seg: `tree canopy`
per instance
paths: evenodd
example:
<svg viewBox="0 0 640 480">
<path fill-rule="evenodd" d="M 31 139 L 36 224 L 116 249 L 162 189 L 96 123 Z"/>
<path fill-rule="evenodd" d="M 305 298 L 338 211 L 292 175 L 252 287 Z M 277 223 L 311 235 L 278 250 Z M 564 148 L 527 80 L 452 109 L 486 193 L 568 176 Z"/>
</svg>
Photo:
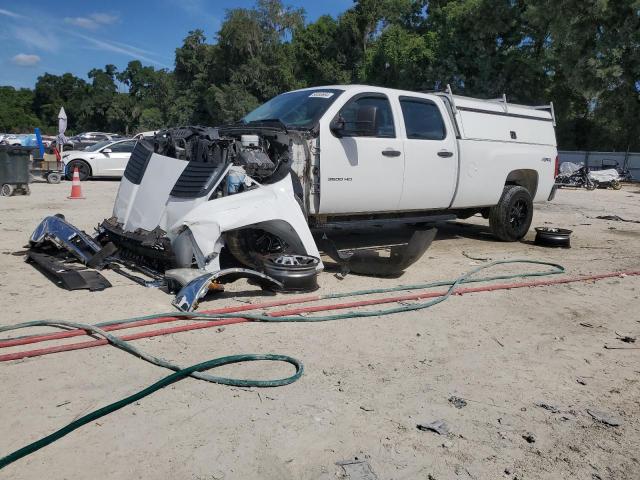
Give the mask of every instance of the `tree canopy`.
<svg viewBox="0 0 640 480">
<path fill-rule="evenodd" d="M 339 17 L 322 16 L 313 22 L 306 22 L 304 11 L 286 6 L 279 0 L 258 0 L 253 8 L 229 9 L 215 38 L 207 39 L 201 29 L 190 32 L 175 52 L 175 67 L 173 71 L 145 66 L 135 59 L 121 72 L 112 64 L 90 70 L 87 82 L 68 73 L 61 75 L 45 74 L 38 78 L 34 90 L 0 86 L 0 131 L 25 130 L 38 126 L 47 131 L 54 131 L 58 109 L 64 105 L 72 131 L 101 130 L 127 133 L 189 123 L 215 125 L 236 120 L 261 103 L 284 91 L 315 85 L 361 83 L 413 90 L 439 90 L 449 83 L 455 93 L 491 99 L 506 93 L 510 101 L 527 104 L 543 104 L 553 100 L 558 121 L 558 142 L 561 149 L 640 150 L 640 0 L 372 0 L 358 0 Z"/>
</svg>

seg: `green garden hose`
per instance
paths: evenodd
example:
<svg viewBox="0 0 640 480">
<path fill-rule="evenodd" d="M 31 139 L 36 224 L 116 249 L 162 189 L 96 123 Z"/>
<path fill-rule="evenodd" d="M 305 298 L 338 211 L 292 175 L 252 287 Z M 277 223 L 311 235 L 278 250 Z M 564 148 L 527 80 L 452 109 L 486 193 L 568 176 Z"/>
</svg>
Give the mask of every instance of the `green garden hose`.
<svg viewBox="0 0 640 480">
<path fill-rule="evenodd" d="M 101 329 L 100 326 L 157 317 L 157 315 L 101 323 L 99 326 L 67 321 L 53 320 L 32 321 L 14 325 L 0 326 L 0 332 L 38 326 L 51 326 L 62 329 L 73 328 L 82 329 L 106 339 L 114 346 L 156 365 L 173 370 L 176 372 L 134 394 L 85 415 L 53 433 L 14 452 L 0 459 L 0 469 L 50 444 L 82 426 L 139 400 L 162 388 L 189 376 L 203 380 L 232 386 L 253 387 L 271 387 L 287 385 L 299 379 L 303 372 L 303 364 L 290 356 L 270 354 L 246 354 L 222 357 L 184 368 L 141 351 L 127 342 Z M 476 268 L 452 281 L 365 290 L 347 293 L 325 295 L 323 299 L 331 299 L 372 294 L 449 285 L 447 292 L 443 295 L 427 302 L 418 303 L 381 310 L 363 311 L 351 311 L 340 314 L 308 317 L 296 316 L 273 317 L 268 315 L 242 314 L 243 318 L 267 322 L 315 322 L 388 315 L 424 309 L 445 301 L 453 294 L 460 284 L 474 282 L 484 282 L 500 279 L 510 279 L 553 275 L 563 273 L 565 269 L 560 265 L 548 262 L 529 260 L 505 260 L 490 263 Z M 295 366 L 296 372 L 291 376 L 283 379 L 269 380 L 236 379 L 212 376 L 201 372 L 224 365 L 259 360 L 285 362 Z M 515 274 L 477 279 L 468 278 L 480 271 L 499 265 L 523 263 L 554 267 L 548 271 Z M 237 318 L 239 314 L 217 314 L 181 313 L 180 316 L 204 320 L 230 318 Z"/>
</svg>

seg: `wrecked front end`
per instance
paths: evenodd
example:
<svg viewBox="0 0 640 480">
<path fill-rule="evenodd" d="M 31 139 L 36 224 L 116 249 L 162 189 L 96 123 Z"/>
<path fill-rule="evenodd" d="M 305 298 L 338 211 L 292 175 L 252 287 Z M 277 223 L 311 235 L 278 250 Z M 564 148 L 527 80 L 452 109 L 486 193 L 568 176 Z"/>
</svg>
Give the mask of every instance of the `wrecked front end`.
<svg viewBox="0 0 640 480">
<path fill-rule="evenodd" d="M 152 143 L 143 141 L 138 143 L 125 170 L 113 209 L 113 216 L 102 223 L 100 228 L 101 242 L 110 241 L 117 245 L 124 257 L 139 262 L 159 271 L 175 268 L 195 268 L 209 272 L 221 270 L 221 253 L 226 246 L 238 262 L 244 266 L 256 267 L 261 254 L 273 253 L 268 245 L 262 252 L 258 245 L 246 244 L 256 232 L 270 236 L 274 247 L 318 257 L 319 253 L 308 226 L 304 208 L 303 180 L 306 166 L 294 165 L 295 149 L 305 150 L 303 134 L 268 130 L 268 134 L 247 134 L 231 130 L 223 135 L 220 130 L 189 127 L 168 130 L 157 135 Z"/>
<path fill-rule="evenodd" d="M 32 261 L 43 265 L 41 255 L 49 255 L 53 246 L 60 252 L 50 258 L 52 272 L 71 257 L 92 268 L 110 268 L 145 286 L 165 286 L 171 290 L 180 291 L 173 304 L 181 310 L 192 310 L 205 292 L 239 278 L 246 278 L 264 288 L 277 290 L 285 284 L 262 273 L 264 258 L 277 253 L 294 253 L 316 258 L 315 272 L 322 270 L 319 253 L 307 223 L 305 211 L 303 182 L 308 171 L 309 135 L 271 127 L 246 130 L 231 127 L 227 131 L 200 127 L 185 127 L 162 131 L 151 141 L 139 141 L 135 148 L 122 178 L 111 216 L 99 225 L 95 239 L 58 217 L 47 217 L 36 229 L 32 237 Z"/>
</svg>

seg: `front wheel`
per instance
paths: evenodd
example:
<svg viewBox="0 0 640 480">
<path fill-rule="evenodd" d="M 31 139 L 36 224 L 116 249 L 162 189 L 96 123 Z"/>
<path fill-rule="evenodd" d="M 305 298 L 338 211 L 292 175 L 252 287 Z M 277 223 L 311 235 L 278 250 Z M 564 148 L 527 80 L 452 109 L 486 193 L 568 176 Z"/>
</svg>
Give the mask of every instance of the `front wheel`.
<svg viewBox="0 0 640 480">
<path fill-rule="evenodd" d="M 489 217 L 490 228 L 496 237 L 503 241 L 517 241 L 523 238 L 527 233 L 531 224 L 533 215 L 533 203 L 530 192 L 523 187 L 518 185 L 508 185 L 504 187 L 502 195 L 498 204 L 490 208 Z"/>
</svg>

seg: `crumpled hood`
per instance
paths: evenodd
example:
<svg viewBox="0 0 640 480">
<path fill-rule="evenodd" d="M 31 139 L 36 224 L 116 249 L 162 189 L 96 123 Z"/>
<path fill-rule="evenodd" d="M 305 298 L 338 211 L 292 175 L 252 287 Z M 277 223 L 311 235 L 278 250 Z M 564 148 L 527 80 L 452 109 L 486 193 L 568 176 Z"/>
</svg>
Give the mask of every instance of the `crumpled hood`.
<svg viewBox="0 0 640 480">
<path fill-rule="evenodd" d="M 166 231 L 174 224 L 199 204 L 207 201 L 208 195 L 224 177 L 227 167 L 223 165 L 217 165 L 183 161 L 151 152 L 139 143 L 134 150 L 125 170 L 114 204 L 113 213 L 125 231 L 132 232 L 138 229 L 151 230 L 159 227 Z"/>
</svg>

